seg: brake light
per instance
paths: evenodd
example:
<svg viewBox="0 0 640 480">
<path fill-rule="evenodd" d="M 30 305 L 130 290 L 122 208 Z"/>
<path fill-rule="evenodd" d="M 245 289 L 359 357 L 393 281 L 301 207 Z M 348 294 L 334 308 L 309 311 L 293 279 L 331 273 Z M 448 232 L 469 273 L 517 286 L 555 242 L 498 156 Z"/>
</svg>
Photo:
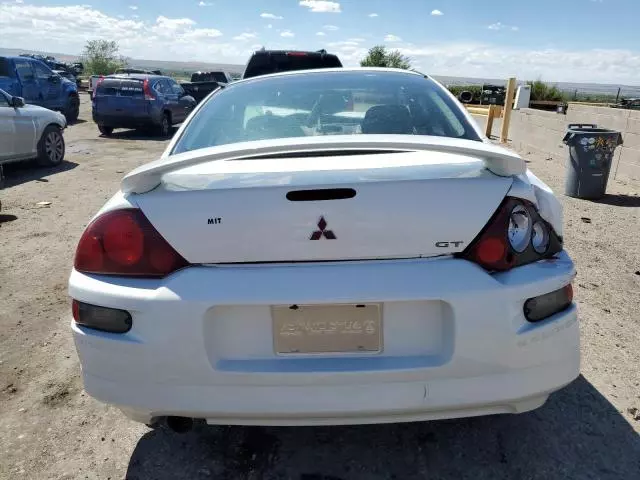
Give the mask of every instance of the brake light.
<svg viewBox="0 0 640 480">
<path fill-rule="evenodd" d="M 292 56 L 305 57 L 309 55 L 305 52 L 287 52 L 287 56 Z"/>
<path fill-rule="evenodd" d="M 188 265 L 187 261 L 168 244 L 139 209 L 123 209 L 105 213 L 94 220 L 84 232 L 77 247 L 74 266 L 76 270 L 85 273 L 142 277 L 163 277 Z"/>
<path fill-rule="evenodd" d="M 144 96 L 145 100 L 155 100 L 155 96 L 154 96 L 150 86 L 149 81 L 148 79 L 144 79 L 143 84 L 143 88 Z"/>
<path fill-rule="evenodd" d="M 528 264 L 546 258 L 550 258 L 562 250 L 562 239 L 554 232 L 552 227 L 541 217 L 533 204 L 527 201 L 507 196 L 496 212 L 480 234 L 476 238 L 459 256 L 474 262 L 486 269 L 492 271 L 505 271 L 517 266 Z"/>
<path fill-rule="evenodd" d="M 100 76 L 97 81 L 92 93 L 93 93 L 93 99 L 96 96 L 98 87 L 99 87 L 104 80 L 104 76 Z"/>
</svg>

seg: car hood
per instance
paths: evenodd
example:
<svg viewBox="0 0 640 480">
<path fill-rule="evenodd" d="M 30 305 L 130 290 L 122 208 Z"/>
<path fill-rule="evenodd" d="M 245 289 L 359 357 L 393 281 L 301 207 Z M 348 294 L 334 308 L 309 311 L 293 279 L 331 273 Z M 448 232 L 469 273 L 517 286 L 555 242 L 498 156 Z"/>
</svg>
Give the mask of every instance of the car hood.
<svg viewBox="0 0 640 480">
<path fill-rule="evenodd" d="M 41 119 L 45 119 L 60 124 L 64 129 L 67 125 L 66 120 L 64 116 L 60 113 L 46 108 L 35 105 L 29 104 L 25 104 L 20 110 L 24 110 Z"/>
</svg>

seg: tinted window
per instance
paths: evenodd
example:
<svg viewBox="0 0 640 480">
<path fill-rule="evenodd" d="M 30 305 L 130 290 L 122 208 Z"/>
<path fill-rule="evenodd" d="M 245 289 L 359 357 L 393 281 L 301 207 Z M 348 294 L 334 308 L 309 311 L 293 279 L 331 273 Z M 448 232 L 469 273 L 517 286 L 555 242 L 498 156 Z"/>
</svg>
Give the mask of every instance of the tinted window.
<svg viewBox="0 0 640 480">
<path fill-rule="evenodd" d="M 168 82 L 170 86 L 172 93 L 176 94 L 180 96 L 184 95 L 184 90 L 181 86 L 177 84 L 177 82 L 172 79 L 167 79 Z"/>
<path fill-rule="evenodd" d="M 323 55 L 316 53 L 279 52 L 275 53 L 256 53 L 250 60 L 242 77 L 247 78 L 279 72 L 288 71 L 325 68 L 338 68 L 343 66 L 335 55 L 327 54 Z"/>
<path fill-rule="evenodd" d="M 214 81 L 218 82 L 227 83 L 228 81 L 224 73 L 225 72 L 198 72 L 191 75 L 191 82 L 197 82 Z"/>
<path fill-rule="evenodd" d="M 101 96 L 113 96 L 142 97 L 144 96 L 143 89 L 143 83 L 141 80 L 115 79 L 105 78 L 96 89 L 96 97 Z"/>
<path fill-rule="evenodd" d="M 41 64 L 36 62 L 33 63 L 35 72 L 37 78 L 41 80 L 46 80 L 50 77 L 52 73 L 48 68 Z"/>
<path fill-rule="evenodd" d="M 0 58 L 0 76 L 13 77 L 13 74 L 11 70 L 9 61 L 5 58 Z"/>
<path fill-rule="evenodd" d="M 324 135 L 399 134 L 439 136 L 480 140 L 458 104 L 436 83 L 419 75 L 407 73 L 362 71 L 358 72 L 318 72 L 300 75 L 260 78 L 250 81 L 231 84 L 209 99 L 188 125 L 173 151 L 177 153 L 211 146 L 255 140 Z"/>
<path fill-rule="evenodd" d="M 9 105 L 9 103 L 7 99 L 4 94 L 0 93 L 0 107 L 8 107 Z"/>
<path fill-rule="evenodd" d="M 35 78 L 31 62 L 26 60 L 15 60 L 15 64 L 16 70 L 21 81 L 22 80 L 32 80 Z"/>
<path fill-rule="evenodd" d="M 164 81 L 160 79 L 161 80 L 158 80 L 153 83 L 153 87 L 155 91 L 161 94 L 167 93 L 167 89 L 166 85 Z"/>
</svg>

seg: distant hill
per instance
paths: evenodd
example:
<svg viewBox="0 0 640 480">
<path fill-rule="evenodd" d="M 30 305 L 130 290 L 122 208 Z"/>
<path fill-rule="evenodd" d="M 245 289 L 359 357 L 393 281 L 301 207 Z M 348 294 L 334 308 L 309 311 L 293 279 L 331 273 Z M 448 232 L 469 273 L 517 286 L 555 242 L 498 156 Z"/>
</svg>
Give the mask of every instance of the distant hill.
<svg viewBox="0 0 640 480">
<path fill-rule="evenodd" d="M 244 65 L 240 65 L 217 63 L 213 63 L 194 61 L 170 61 L 154 60 L 134 59 L 128 58 L 129 66 L 133 68 L 139 68 L 147 70 L 160 70 L 165 73 L 184 74 L 200 70 L 201 71 L 222 70 L 231 73 L 241 74 L 244 70 Z M 24 53 L 50 55 L 63 62 L 71 62 L 78 61 L 80 55 L 30 50 L 26 49 L 4 48 L 0 47 L 0 55 L 14 56 Z"/>
</svg>

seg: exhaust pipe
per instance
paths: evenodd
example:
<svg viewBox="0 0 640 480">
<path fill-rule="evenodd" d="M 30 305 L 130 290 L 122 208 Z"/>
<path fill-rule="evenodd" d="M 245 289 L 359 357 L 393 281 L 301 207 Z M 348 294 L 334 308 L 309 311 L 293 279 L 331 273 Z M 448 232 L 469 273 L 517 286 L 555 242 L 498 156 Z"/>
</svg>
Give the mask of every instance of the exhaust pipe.
<svg viewBox="0 0 640 480">
<path fill-rule="evenodd" d="M 173 431 L 177 433 L 185 433 L 189 431 L 193 428 L 193 419 L 188 417 L 172 416 L 168 416 L 166 419 L 166 423 L 169 428 Z"/>
</svg>

